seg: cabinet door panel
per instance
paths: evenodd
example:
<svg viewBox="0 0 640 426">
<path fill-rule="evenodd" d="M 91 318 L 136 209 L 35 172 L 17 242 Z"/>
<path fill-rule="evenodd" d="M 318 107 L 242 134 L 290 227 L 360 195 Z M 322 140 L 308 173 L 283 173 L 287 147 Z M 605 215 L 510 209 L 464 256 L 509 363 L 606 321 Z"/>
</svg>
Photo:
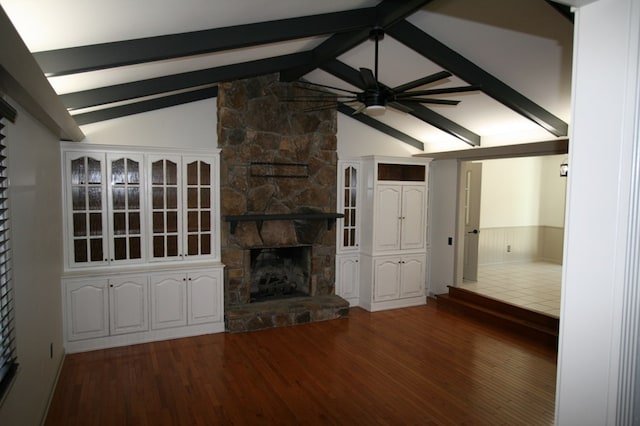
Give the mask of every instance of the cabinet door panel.
<svg viewBox="0 0 640 426">
<path fill-rule="evenodd" d="M 79 281 L 69 281 L 65 282 L 67 335 L 70 341 L 75 340 L 93 338 L 107 336 L 109 332 L 108 289 L 108 284 L 106 279 L 92 279 Z"/>
<path fill-rule="evenodd" d="M 195 157 L 183 157 L 183 180 L 185 184 L 185 199 L 183 203 L 185 208 L 183 229 L 186 236 L 185 256 L 207 256 L 212 255 L 212 242 L 214 227 L 212 210 L 213 206 L 212 194 L 214 193 L 212 186 L 213 160 L 209 158 Z"/>
<path fill-rule="evenodd" d="M 143 237 L 142 212 L 141 208 L 143 195 L 141 174 L 143 173 L 143 156 L 139 154 L 125 153 L 108 153 L 107 158 L 107 174 L 109 178 L 108 204 L 110 208 L 110 219 L 109 223 L 110 237 L 110 253 L 109 257 L 111 262 L 126 263 L 138 263 L 143 261 L 144 254 L 141 245 L 141 241 Z"/>
<path fill-rule="evenodd" d="M 374 263 L 374 293 L 373 297 L 374 301 L 381 301 L 397 299 L 399 296 L 400 270 L 400 260 L 397 258 L 389 258 L 385 259 L 376 259 Z"/>
<path fill-rule="evenodd" d="M 108 254 L 107 237 L 108 232 L 106 210 L 107 203 L 106 184 L 106 169 L 103 153 L 69 152 L 65 156 L 66 188 L 67 200 L 68 253 L 69 263 L 75 266 L 86 266 L 106 263 Z"/>
<path fill-rule="evenodd" d="M 154 275 L 150 277 L 151 285 L 151 321 L 152 329 L 159 329 L 186 325 L 187 321 L 186 274 L 166 274 L 164 275 Z"/>
<path fill-rule="evenodd" d="M 402 258 L 402 270 L 400 292 L 400 297 L 412 297 L 425 295 L 425 260 L 423 256 L 419 255 L 420 256 L 407 256 Z"/>
<path fill-rule="evenodd" d="M 222 274 L 218 271 L 207 271 L 205 272 L 189 273 L 187 278 L 188 294 L 188 308 L 189 316 L 188 323 L 191 324 L 214 322 L 222 320 Z"/>
<path fill-rule="evenodd" d="M 359 163 L 355 162 L 343 162 L 339 161 L 338 170 L 338 189 L 337 200 L 338 202 L 337 211 L 344 214 L 344 218 L 337 219 L 337 247 L 340 252 L 357 251 L 360 243 L 360 193 L 359 189 L 360 169 Z"/>
<path fill-rule="evenodd" d="M 375 207 L 375 235 L 374 248 L 381 251 L 388 250 L 395 250 L 400 248 L 401 216 L 401 198 L 402 194 L 400 186 L 390 185 L 378 185 Z"/>
<path fill-rule="evenodd" d="M 146 277 L 142 276 L 132 277 L 113 279 L 109 279 L 110 321 L 110 334 L 114 335 L 148 330 L 147 291 L 148 286 Z"/>
<path fill-rule="evenodd" d="M 183 248 L 181 242 L 181 234 L 179 225 L 182 220 L 182 210 L 180 205 L 181 191 L 181 158 L 177 156 L 149 156 L 148 165 L 151 176 L 151 210 L 149 215 L 151 223 L 150 254 L 152 260 L 179 260 L 183 254 Z"/>
<path fill-rule="evenodd" d="M 420 249 L 424 248 L 426 236 L 425 232 L 426 220 L 425 204 L 426 191 L 424 187 L 420 187 L 404 186 L 402 196 L 402 232 L 401 249 Z"/>
<path fill-rule="evenodd" d="M 336 257 L 337 270 L 336 279 L 336 294 L 345 298 L 357 298 L 359 295 L 359 268 L 360 264 L 358 255 L 352 255 L 342 256 L 340 255 Z"/>
</svg>

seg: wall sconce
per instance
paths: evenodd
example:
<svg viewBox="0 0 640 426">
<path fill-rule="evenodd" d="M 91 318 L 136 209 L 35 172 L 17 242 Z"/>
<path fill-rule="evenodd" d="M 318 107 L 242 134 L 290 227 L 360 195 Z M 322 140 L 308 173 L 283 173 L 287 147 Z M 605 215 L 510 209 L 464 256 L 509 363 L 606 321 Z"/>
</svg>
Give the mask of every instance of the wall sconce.
<svg viewBox="0 0 640 426">
<path fill-rule="evenodd" d="M 567 177 L 569 168 L 567 159 L 566 158 L 560 166 L 560 177 Z"/>
</svg>

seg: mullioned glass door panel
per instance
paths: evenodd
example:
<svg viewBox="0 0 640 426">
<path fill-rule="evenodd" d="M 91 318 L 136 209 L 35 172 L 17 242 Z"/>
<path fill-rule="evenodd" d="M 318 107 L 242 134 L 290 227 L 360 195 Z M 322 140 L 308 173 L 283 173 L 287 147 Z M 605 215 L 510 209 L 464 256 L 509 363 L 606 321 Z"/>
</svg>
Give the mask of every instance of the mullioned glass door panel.
<svg viewBox="0 0 640 426">
<path fill-rule="evenodd" d="M 105 165 L 102 155 L 94 156 L 84 153 L 69 153 L 67 159 L 67 165 L 69 173 L 67 182 L 70 208 L 71 212 L 69 225 L 71 232 L 70 263 L 78 265 L 87 265 L 107 262 L 107 242 L 106 238 L 107 222 L 105 211 L 106 202 L 105 183 Z"/>
<path fill-rule="evenodd" d="M 150 160 L 151 174 L 151 255 L 153 260 L 172 259 L 180 259 L 183 255 L 181 237 L 181 190 L 179 181 L 181 165 L 180 158 L 154 158 Z"/>
<path fill-rule="evenodd" d="M 213 180 L 212 175 L 213 171 L 212 162 L 190 157 L 185 159 L 184 179 L 186 184 L 185 222 L 184 226 L 186 234 L 186 256 L 207 256 L 212 254 L 212 246 L 214 227 L 212 216 L 212 196 L 213 190 L 212 186 Z"/>
<path fill-rule="evenodd" d="M 110 178 L 110 188 L 109 199 L 111 220 L 110 224 L 111 230 L 110 260 L 113 262 L 117 261 L 135 263 L 144 260 L 143 245 L 143 218 L 142 209 L 144 204 L 143 199 L 144 192 L 142 191 L 143 185 L 142 179 L 143 173 L 143 159 L 141 155 L 130 155 L 124 156 L 116 154 L 111 154 L 107 156 L 109 169 L 108 174 Z"/>
</svg>

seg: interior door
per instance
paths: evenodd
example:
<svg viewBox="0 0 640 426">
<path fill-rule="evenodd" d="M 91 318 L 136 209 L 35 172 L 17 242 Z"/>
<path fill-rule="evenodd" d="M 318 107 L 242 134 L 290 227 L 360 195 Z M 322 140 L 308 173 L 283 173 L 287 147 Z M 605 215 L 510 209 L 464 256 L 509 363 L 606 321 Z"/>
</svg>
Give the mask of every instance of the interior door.
<svg viewBox="0 0 640 426">
<path fill-rule="evenodd" d="M 464 249 L 463 272 L 463 280 L 468 281 L 477 281 L 480 219 L 481 182 L 482 174 L 482 163 L 463 162 L 461 166 L 462 178 L 464 185 L 464 207 L 462 213 L 464 216 Z"/>
</svg>

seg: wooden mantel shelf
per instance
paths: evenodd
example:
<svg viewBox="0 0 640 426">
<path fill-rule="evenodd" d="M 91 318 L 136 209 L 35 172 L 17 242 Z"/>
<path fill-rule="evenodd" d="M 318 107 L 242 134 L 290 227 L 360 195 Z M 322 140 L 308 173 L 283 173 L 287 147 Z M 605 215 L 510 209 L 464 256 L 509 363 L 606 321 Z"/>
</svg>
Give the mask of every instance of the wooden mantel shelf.
<svg viewBox="0 0 640 426">
<path fill-rule="evenodd" d="M 222 217 L 223 220 L 230 223 L 230 233 L 234 235 L 238 222 L 254 221 L 258 224 L 258 228 L 262 228 L 262 221 L 283 220 L 327 220 L 327 228 L 331 229 L 337 218 L 343 218 L 345 214 L 339 213 L 284 213 L 282 214 L 256 214 L 234 215 L 226 215 Z"/>
</svg>

